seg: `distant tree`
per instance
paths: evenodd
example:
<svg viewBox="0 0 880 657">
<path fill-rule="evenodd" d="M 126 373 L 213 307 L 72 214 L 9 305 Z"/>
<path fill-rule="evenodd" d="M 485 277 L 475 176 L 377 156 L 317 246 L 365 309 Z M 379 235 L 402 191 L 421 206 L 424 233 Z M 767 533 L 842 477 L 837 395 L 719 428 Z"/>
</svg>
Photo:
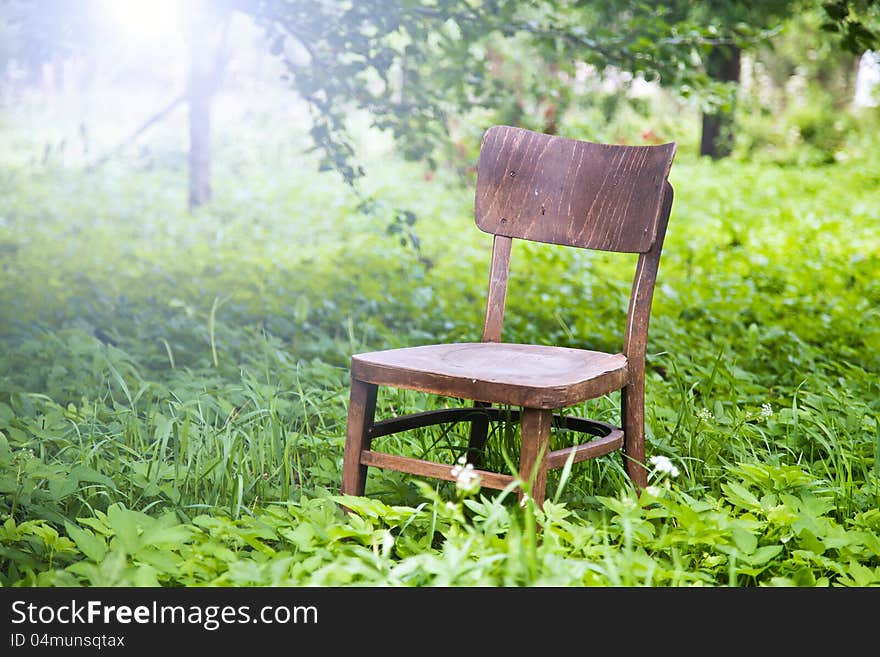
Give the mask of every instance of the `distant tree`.
<svg viewBox="0 0 880 657">
<path fill-rule="evenodd" d="M 707 108 L 702 115 L 700 154 L 716 158 L 727 156 L 732 152 L 735 140 L 734 113 L 736 95 L 734 91 L 740 80 L 743 51 L 769 42 L 776 31 L 795 13 L 820 9 L 828 17 L 823 29 L 840 34 L 840 47 L 855 54 L 880 46 L 880 0 L 754 0 L 750 1 L 708 0 L 696 3 L 685 0 L 668 3 L 672 17 L 684 24 L 691 20 L 700 32 L 715 33 L 716 39 L 704 39 L 700 54 L 703 70 L 715 81 L 729 86 L 732 92 L 726 95 L 726 101 Z"/>
<path fill-rule="evenodd" d="M 766 43 L 794 11 L 815 6 L 821 0 L 709 0 L 697 3 L 686 0 L 651 3 L 629 0 L 598 2 L 547 0 L 525 3 L 518 0 L 434 0 L 430 2 L 263 0 L 255 5 L 244 2 L 237 6 L 252 13 L 265 26 L 273 52 L 285 60 L 290 82 L 315 111 L 311 137 L 324 154 L 323 166 L 338 169 L 349 182 L 360 173 L 353 161 L 353 149 L 345 128 L 346 115 L 353 108 L 370 112 L 375 126 L 390 130 L 407 156 L 431 158 L 433 144 L 449 133 L 449 117 L 472 108 L 496 109 L 519 90 L 514 82 L 493 74 L 492 54 L 518 39 L 527 43 L 531 56 L 553 68 L 541 88 L 562 98 L 576 62 L 591 64 L 601 71 L 610 67 L 654 80 L 683 95 L 698 96 L 703 107 L 700 153 L 715 158 L 730 154 L 735 135 L 733 118 L 743 50 Z M 831 5 L 845 4 L 850 12 L 838 21 L 851 40 L 863 45 L 870 31 L 852 18 L 854 5 L 876 6 L 877 0 L 844 0 L 824 5 L 836 17 Z"/>
<path fill-rule="evenodd" d="M 731 92 L 727 96 L 727 101 L 704 111 L 702 115 L 700 154 L 714 158 L 729 156 L 735 144 L 735 90 L 740 81 L 743 49 L 765 42 L 781 25 L 783 20 L 795 9 L 804 3 L 797 0 L 761 0 L 732 2 L 728 0 L 707 0 L 699 3 L 685 2 L 685 20 L 690 20 L 715 32 L 718 38 L 701 52 L 702 64 L 708 76 L 716 81 L 730 86 Z"/>
<path fill-rule="evenodd" d="M 839 34 L 841 48 L 860 56 L 863 52 L 880 48 L 880 0 L 832 0 L 821 3 L 827 19 L 822 28 L 828 31 Z"/>
<path fill-rule="evenodd" d="M 552 71 L 542 82 L 542 92 L 560 99 L 571 96 L 565 90 L 578 63 L 589 63 L 601 71 L 609 67 L 653 80 L 685 96 L 698 96 L 703 107 L 699 153 L 715 158 L 729 155 L 735 142 L 734 113 L 743 50 L 767 43 L 792 13 L 821 5 L 830 18 L 826 29 L 840 31 L 842 46 L 856 52 L 876 46 L 879 0 L 725 0 L 646 2 L 638 0 L 607 0 L 599 3 L 580 0 L 437 0 L 389 2 L 382 0 L 341 1 L 337 0 L 226 0 L 229 4 L 253 15 L 266 29 L 272 52 L 284 59 L 290 82 L 314 111 L 311 137 L 323 155 L 321 167 L 337 170 L 350 182 L 362 173 L 354 161 L 354 148 L 345 126 L 350 109 L 367 110 L 375 126 L 391 132 L 407 158 L 433 160 L 434 147 L 450 133 L 449 119 L 473 108 L 496 109 L 521 92 L 513 82 L 495 74 L 492 53 L 519 38 L 529 44 L 533 58 L 545 62 Z M 553 130 L 552 116 L 543 128 Z"/>
<path fill-rule="evenodd" d="M 187 87 L 184 93 L 150 118 L 124 142 L 107 155 L 97 160 L 96 164 L 102 164 L 151 125 L 165 117 L 173 109 L 185 101 L 189 109 L 189 208 L 193 209 L 208 202 L 211 196 L 211 100 L 221 80 L 226 61 L 225 38 L 232 4 L 223 0 L 190 0 L 187 4 L 187 23 L 185 27 L 190 56 L 187 65 Z M 8 60 L 13 60 L 28 72 L 31 83 L 38 82 L 43 66 L 59 64 L 65 58 L 88 52 L 100 37 L 93 5 L 87 2 L 72 2 L 68 0 L 3 0 L 0 4 L 0 20 L 4 22 L 6 42 L 2 54 Z M 59 83 L 62 67 L 56 66 L 55 81 Z"/>
<path fill-rule="evenodd" d="M 231 14 L 228 8 L 203 1 L 193 6 L 198 10 L 187 13 L 186 35 L 190 53 L 187 80 L 186 96 L 189 112 L 189 184 L 188 203 L 190 210 L 209 202 L 212 196 L 211 177 L 211 100 L 219 87 L 227 60 L 226 45 Z"/>
<path fill-rule="evenodd" d="M 63 0 L 43 0 L 37 3 L 32 0 L 3 0 L 0 4 L 0 19 L 4 24 L 2 56 L 6 61 L 0 61 L 4 66 L 13 61 L 26 71 L 30 82 L 34 83 L 40 81 L 43 65 L 54 64 L 62 59 L 81 52 L 92 40 L 94 32 L 89 13 L 69 11 L 70 3 Z"/>
<path fill-rule="evenodd" d="M 525 3 L 518 0 L 434 0 L 429 2 L 369 0 L 342 2 L 327 0 L 263 0 L 255 5 L 243 1 L 235 6 L 252 13 L 265 28 L 273 51 L 286 63 L 290 83 L 313 108 L 311 137 L 324 154 L 322 166 L 338 170 L 350 182 L 361 173 L 354 161 L 352 144 L 344 125 L 351 109 L 367 110 L 375 126 L 392 132 L 406 157 L 432 159 L 433 145 L 449 133 L 449 118 L 473 108 L 496 108 L 517 91 L 513 82 L 493 74 L 492 47 L 497 51 L 517 39 L 527 42 L 531 57 L 551 63 L 555 74 L 546 79 L 545 89 L 560 88 L 571 80 L 577 63 L 591 64 L 601 71 L 611 67 L 655 80 L 684 94 L 703 93 L 710 108 L 726 103 L 725 85 L 733 75 L 723 65 L 742 41 L 763 36 L 762 32 L 734 21 L 740 14 L 757 22 L 760 11 L 740 10 L 737 16 L 688 10 L 695 3 L 648 3 L 632 0 L 581 2 L 574 0 L 547 0 Z M 765 1 L 760 7 L 785 3 Z M 714 58 L 705 66 L 707 54 Z"/>
<path fill-rule="evenodd" d="M 601 72 L 611 68 L 647 78 L 687 96 L 699 96 L 704 108 L 700 152 L 715 158 L 729 154 L 733 141 L 733 105 L 743 49 L 768 40 L 785 16 L 801 6 L 814 6 L 822 0 L 726 0 L 647 2 L 640 0 L 535 0 L 399 0 L 199 0 L 189 31 L 191 50 L 186 98 L 190 112 L 190 208 L 210 199 L 210 101 L 223 71 L 223 16 L 235 9 L 253 16 L 266 30 L 270 50 L 285 62 L 289 82 L 313 110 L 310 133 L 324 169 L 334 169 L 352 184 L 361 174 L 346 123 L 352 110 L 368 112 L 375 127 L 391 132 L 405 157 L 434 163 L 436 146 L 449 136 L 453 118 L 474 109 L 497 110 L 519 94 L 518 81 L 497 74 L 498 60 L 513 43 L 524 63 L 544 62 L 545 70 L 539 92 L 558 101 L 546 111 L 544 129 L 555 130 L 555 118 L 571 96 L 568 88 L 578 65 L 588 63 Z M 35 63 L 73 52 L 88 41 L 88 13 L 63 0 L 5 0 L 3 13 L 15 24 L 23 60 Z M 840 32 L 842 46 L 854 49 L 875 47 L 878 0 L 837 0 L 821 3 L 829 18 L 826 29 Z M 412 223 L 412 213 L 398 214 L 399 228 Z"/>
</svg>

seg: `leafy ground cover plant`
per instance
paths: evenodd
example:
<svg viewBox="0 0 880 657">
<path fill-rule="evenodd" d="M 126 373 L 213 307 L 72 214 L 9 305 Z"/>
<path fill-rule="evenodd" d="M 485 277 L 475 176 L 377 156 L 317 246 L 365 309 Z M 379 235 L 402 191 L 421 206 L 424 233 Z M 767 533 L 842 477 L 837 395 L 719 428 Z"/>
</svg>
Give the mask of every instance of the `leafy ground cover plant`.
<svg viewBox="0 0 880 657">
<path fill-rule="evenodd" d="M 329 173 L 278 174 L 305 168 L 290 150 L 284 163 L 226 143 L 214 205 L 190 215 L 180 206 L 184 176 L 173 157 L 112 163 L 98 175 L 58 164 L 7 162 L 0 171 L 5 191 L 0 202 L 0 579 L 3 585 L 289 585 L 860 586 L 880 584 L 880 384 L 880 258 L 878 254 L 880 161 L 875 155 L 809 169 L 733 161 L 709 162 L 680 157 L 673 171 L 676 201 L 655 298 L 648 358 L 648 419 L 651 489 L 639 498 L 631 494 L 617 456 L 552 473 L 545 510 L 518 507 L 512 495 L 423 483 L 384 471 L 370 475 L 367 500 L 338 498 L 350 355 L 356 351 L 442 340 L 478 340 L 490 244 L 472 225 L 472 196 L 456 179 L 386 159 L 364 182 L 367 192 L 395 207 L 419 205 L 419 250 L 387 236 L 383 221 L 371 221 L 357 210 L 362 198 Z M 608 349 L 618 343 L 633 261 L 517 244 L 505 339 Z M 387 438 L 386 448 L 456 462 L 464 437 L 455 429 Z M 500 427 L 490 444 L 489 462 L 501 468 L 516 455 L 510 427 Z M 379 400 L 385 415 L 421 409 L 429 400 L 401 390 Z M 614 421 L 618 412 L 613 397 L 573 410 Z"/>
</svg>

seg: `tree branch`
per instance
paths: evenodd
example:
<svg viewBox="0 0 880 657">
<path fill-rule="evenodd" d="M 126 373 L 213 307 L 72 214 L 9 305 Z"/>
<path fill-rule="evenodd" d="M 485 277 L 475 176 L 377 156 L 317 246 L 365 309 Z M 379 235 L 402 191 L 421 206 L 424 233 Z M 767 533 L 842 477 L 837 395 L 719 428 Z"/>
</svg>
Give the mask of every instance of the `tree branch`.
<svg viewBox="0 0 880 657">
<path fill-rule="evenodd" d="M 186 94 L 182 93 L 171 101 L 170 103 L 152 116 L 126 138 L 92 164 L 87 167 L 87 171 L 92 171 L 98 168 L 123 150 L 134 141 L 149 128 L 162 120 L 178 106 L 186 100 Z"/>
</svg>

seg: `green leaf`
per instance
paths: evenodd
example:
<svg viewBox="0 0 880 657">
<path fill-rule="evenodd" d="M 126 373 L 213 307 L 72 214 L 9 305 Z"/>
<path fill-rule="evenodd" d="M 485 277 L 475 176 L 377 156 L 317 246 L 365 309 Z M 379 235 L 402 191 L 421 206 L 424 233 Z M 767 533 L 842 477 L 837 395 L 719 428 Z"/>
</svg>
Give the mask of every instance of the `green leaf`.
<svg viewBox="0 0 880 657">
<path fill-rule="evenodd" d="M 0 434 L 0 466 L 7 467 L 12 463 L 13 455 L 6 437 L 1 431 Z"/>
<path fill-rule="evenodd" d="M 760 547 L 751 554 L 744 555 L 740 555 L 739 558 L 752 566 L 761 566 L 765 564 L 782 552 L 784 546 L 778 545 L 769 545 Z"/>
<path fill-rule="evenodd" d="M 154 525 L 145 529 L 140 538 L 141 542 L 155 547 L 166 547 L 175 548 L 188 541 L 192 535 L 192 530 L 188 527 L 184 525 L 180 525 L 169 527 L 159 527 Z"/>
<path fill-rule="evenodd" d="M 75 479 L 79 482 L 100 483 L 116 491 L 116 486 L 111 478 L 85 465 L 80 464 L 73 467 L 70 472 L 70 477 Z"/>
<path fill-rule="evenodd" d="M 157 577 L 158 572 L 152 565 L 144 564 L 139 564 L 131 576 L 131 585 L 139 587 L 157 587 L 162 586 Z"/>
<path fill-rule="evenodd" d="M 291 542 L 297 549 L 307 552 L 311 552 L 315 550 L 315 531 L 310 524 L 302 523 L 293 530 L 285 529 L 279 530 L 279 534 L 284 538 Z"/>
<path fill-rule="evenodd" d="M 72 477 L 66 478 L 58 478 L 51 480 L 48 487 L 48 491 L 51 499 L 54 501 L 59 501 L 75 492 L 77 490 L 79 482 L 76 478 Z"/>
<path fill-rule="evenodd" d="M 169 576 L 177 576 L 180 572 L 179 563 L 180 557 L 178 553 L 167 550 L 158 550 L 150 549 L 140 551 L 137 556 L 137 560 L 142 564 L 149 564 L 152 568 L 153 577 L 155 578 L 159 573 Z"/>
<path fill-rule="evenodd" d="M 15 414 L 11 407 L 5 403 L 0 402 L 0 430 L 8 426 L 14 418 Z"/>
<path fill-rule="evenodd" d="M 822 541 L 811 531 L 804 529 L 797 533 L 798 540 L 797 544 L 800 549 L 806 550 L 816 555 L 820 555 L 824 554 L 826 547 Z"/>
<path fill-rule="evenodd" d="M 100 563 L 103 559 L 107 552 L 107 546 L 104 540 L 91 532 L 83 529 L 72 523 L 66 521 L 65 526 L 68 535 L 74 542 L 83 554 L 93 561 Z"/>
<path fill-rule="evenodd" d="M 758 543 L 758 539 L 752 532 L 745 530 L 735 525 L 732 531 L 732 537 L 736 546 L 740 553 L 751 554 L 755 551 Z"/>
<path fill-rule="evenodd" d="M 758 498 L 742 485 L 736 482 L 728 482 L 720 484 L 725 496 L 733 505 L 750 510 L 760 510 L 761 506 Z"/>
<path fill-rule="evenodd" d="M 118 504 L 113 504 L 108 509 L 107 515 L 110 526 L 122 548 L 130 555 L 136 554 L 141 547 L 141 527 L 145 520 L 150 521 L 148 517 L 143 514 L 129 510 Z"/>
</svg>

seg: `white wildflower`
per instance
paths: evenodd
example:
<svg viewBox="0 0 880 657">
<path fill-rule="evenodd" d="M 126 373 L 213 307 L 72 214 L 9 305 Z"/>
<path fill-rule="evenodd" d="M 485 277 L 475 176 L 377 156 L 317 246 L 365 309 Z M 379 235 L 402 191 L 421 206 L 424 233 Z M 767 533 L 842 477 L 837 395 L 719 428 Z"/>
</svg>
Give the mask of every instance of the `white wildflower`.
<svg viewBox="0 0 880 657">
<path fill-rule="evenodd" d="M 15 453 L 16 458 L 21 462 L 24 462 L 35 458 L 35 454 L 32 448 L 23 448 Z"/>
<path fill-rule="evenodd" d="M 697 413 L 697 417 L 701 420 L 705 421 L 709 421 L 714 420 L 714 416 L 710 410 L 703 408 Z"/>
<path fill-rule="evenodd" d="M 679 469 L 672 463 L 668 457 L 661 455 L 655 455 L 650 458 L 650 462 L 658 472 L 667 474 L 672 477 L 677 477 L 679 474 Z"/>
<path fill-rule="evenodd" d="M 623 507 L 627 509 L 634 509 L 638 506 L 634 496 L 622 491 L 620 500 Z"/>
<path fill-rule="evenodd" d="M 768 418 L 773 415 L 773 409 L 769 403 L 763 403 L 761 409 L 761 417 Z"/>
<path fill-rule="evenodd" d="M 480 487 L 480 476 L 475 470 L 473 464 L 467 463 L 465 457 L 460 457 L 455 466 L 451 469 L 450 473 L 455 479 L 457 489 L 464 494 L 472 494 L 477 492 Z"/>
</svg>

